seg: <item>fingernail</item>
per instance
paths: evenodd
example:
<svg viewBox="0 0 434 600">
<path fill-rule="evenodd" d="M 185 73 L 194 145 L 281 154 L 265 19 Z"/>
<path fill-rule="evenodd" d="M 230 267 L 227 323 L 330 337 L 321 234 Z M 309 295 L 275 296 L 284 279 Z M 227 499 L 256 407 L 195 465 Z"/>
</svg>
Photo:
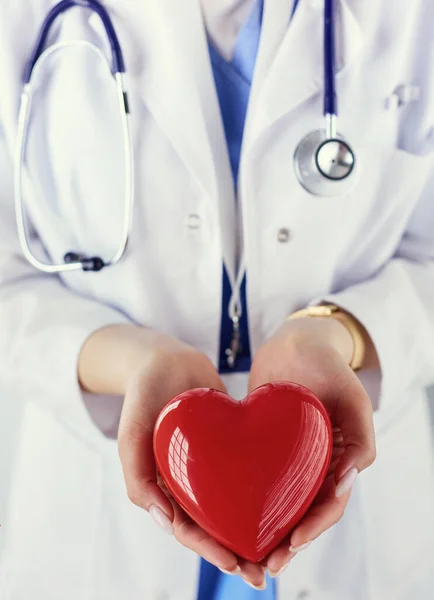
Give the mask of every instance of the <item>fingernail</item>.
<svg viewBox="0 0 434 600">
<path fill-rule="evenodd" d="M 294 553 L 295 554 L 302 551 L 306 549 L 310 546 L 311 542 L 311 541 L 307 542 L 306 543 L 299 546 L 298 547 L 290 546 L 290 552 Z"/>
<path fill-rule="evenodd" d="M 351 468 L 340 480 L 336 487 L 335 494 L 338 499 L 340 497 L 350 490 L 354 483 L 358 475 L 358 468 Z"/>
<path fill-rule="evenodd" d="M 262 591 L 266 589 L 267 586 L 265 578 L 264 579 L 261 585 L 256 585 L 246 580 L 244 580 L 247 585 L 254 589 L 258 591 Z"/>
<path fill-rule="evenodd" d="M 271 578 L 276 578 L 279 576 L 288 568 L 290 561 L 289 561 L 281 567 L 277 572 L 270 570 L 269 569 L 269 574 Z"/>
<path fill-rule="evenodd" d="M 156 524 L 163 530 L 167 533 L 173 535 L 174 531 L 172 523 L 166 514 L 156 505 L 152 505 L 149 509 L 149 513 L 153 519 Z"/>
<path fill-rule="evenodd" d="M 222 568 L 218 567 L 220 571 L 228 575 L 236 575 L 240 573 L 241 571 L 241 569 L 239 565 L 238 565 L 231 571 L 229 571 Z"/>
</svg>

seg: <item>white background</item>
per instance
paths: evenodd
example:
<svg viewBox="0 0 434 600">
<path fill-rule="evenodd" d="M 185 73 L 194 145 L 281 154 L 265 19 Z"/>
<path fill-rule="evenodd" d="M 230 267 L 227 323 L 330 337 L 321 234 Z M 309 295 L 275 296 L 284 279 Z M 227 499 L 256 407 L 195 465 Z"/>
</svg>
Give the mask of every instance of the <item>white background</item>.
<svg viewBox="0 0 434 600">
<path fill-rule="evenodd" d="M 13 469 L 14 452 L 19 435 L 20 416 L 22 411 L 22 405 L 16 405 L 12 406 L 8 404 L 5 398 L 0 398 L 0 523 L 2 526 L 0 529 L 0 554 L 2 547 L 3 533 L 7 524 L 7 514 L 6 510 L 9 485 Z M 432 403 L 432 419 L 434 428 L 434 389 L 431 395 Z"/>
</svg>

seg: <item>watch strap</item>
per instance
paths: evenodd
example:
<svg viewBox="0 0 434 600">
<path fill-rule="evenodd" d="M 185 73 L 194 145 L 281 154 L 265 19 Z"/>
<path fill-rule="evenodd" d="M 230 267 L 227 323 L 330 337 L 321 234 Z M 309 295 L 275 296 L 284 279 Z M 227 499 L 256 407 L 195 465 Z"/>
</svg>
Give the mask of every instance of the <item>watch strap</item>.
<svg viewBox="0 0 434 600">
<path fill-rule="evenodd" d="M 337 306 L 332 304 L 324 304 L 326 305 L 310 306 L 293 313 L 288 317 L 288 320 L 309 317 L 327 317 L 339 320 L 346 328 L 352 337 L 353 343 L 353 354 L 349 365 L 355 372 L 362 367 L 366 350 L 366 346 L 363 334 L 356 320 L 349 313 L 345 312 Z"/>
</svg>

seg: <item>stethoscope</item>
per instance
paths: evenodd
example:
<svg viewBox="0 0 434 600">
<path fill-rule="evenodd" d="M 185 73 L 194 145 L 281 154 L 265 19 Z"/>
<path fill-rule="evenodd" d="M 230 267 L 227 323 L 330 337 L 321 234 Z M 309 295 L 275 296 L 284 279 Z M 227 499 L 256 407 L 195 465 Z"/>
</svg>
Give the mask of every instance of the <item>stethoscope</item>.
<svg viewBox="0 0 434 600">
<path fill-rule="evenodd" d="M 109 14 L 99 0 L 62 0 L 50 10 L 44 21 L 35 46 L 26 66 L 19 114 L 15 166 L 15 204 L 17 225 L 20 244 L 25 258 L 38 270 L 51 274 L 78 270 L 87 271 L 99 271 L 106 267 L 116 265 L 125 254 L 131 229 L 134 200 L 133 180 L 134 162 L 128 118 L 130 112 L 123 80 L 125 66 L 120 44 Z M 72 45 L 81 45 L 90 48 L 107 64 L 110 75 L 115 80 L 123 134 L 125 162 L 125 206 L 122 233 L 117 252 L 108 260 L 74 251 L 67 251 L 61 264 L 46 264 L 35 256 L 30 246 L 23 198 L 22 175 L 28 133 L 29 119 L 36 76 L 45 60 L 56 51 Z M 324 106 L 325 128 L 310 132 L 297 146 L 294 156 L 294 168 L 298 180 L 305 190 L 316 196 L 325 197 L 342 195 L 348 192 L 353 185 L 356 162 L 354 153 L 350 146 L 337 131 L 337 105 L 335 59 L 335 0 L 324 0 Z M 99 15 L 111 47 L 111 65 L 97 47 L 86 41 L 60 42 L 45 49 L 48 36 L 55 19 L 71 8 L 77 6 L 87 8 Z"/>
</svg>

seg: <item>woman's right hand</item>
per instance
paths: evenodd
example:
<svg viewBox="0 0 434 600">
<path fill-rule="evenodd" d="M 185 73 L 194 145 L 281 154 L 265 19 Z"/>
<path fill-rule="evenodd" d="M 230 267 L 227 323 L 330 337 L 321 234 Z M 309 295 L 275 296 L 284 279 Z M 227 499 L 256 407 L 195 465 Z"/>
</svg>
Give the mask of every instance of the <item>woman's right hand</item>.
<svg viewBox="0 0 434 600">
<path fill-rule="evenodd" d="M 178 541 L 224 571 L 240 575 L 251 585 L 261 587 L 265 580 L 265 568 L 240 559 L 212 538 L 191 520 L 162 486 L 157 473 L 153 450 L 153 434 L 154 426 L 160 412 L 171 399 L 183 392 L 193 388 L 204 387 L 225 390 L 224 385 L 213 365 L 206 355 L 175 339 L 143 328 L 127 325 L 112 325 L 95 332 L 86 342 L 80 355 L 79 366 L 79 379 L 84 390 L 91 392 L 125 395 L 118 435 L 118 446 L 129 498 L 133 503 L 149 512 L 158 525 L 168 533 L 174 534 Z"/>
</svg>

